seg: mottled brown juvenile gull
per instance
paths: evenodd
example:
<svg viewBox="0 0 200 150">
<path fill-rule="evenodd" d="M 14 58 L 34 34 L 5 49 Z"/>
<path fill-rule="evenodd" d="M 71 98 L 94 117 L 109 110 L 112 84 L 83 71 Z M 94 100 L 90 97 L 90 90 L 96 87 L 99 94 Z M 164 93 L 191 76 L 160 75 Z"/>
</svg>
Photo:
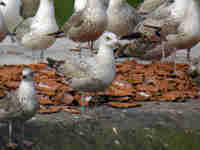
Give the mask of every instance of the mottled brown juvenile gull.
<svg viewBox="0 0 200 150">
<path fill-rule="evenodd" d="M 31 144 L 31 142 L 27 141 L 24 140 L 24 122 L 32 118 L 35 114 L 39 105 L 38 106 L 38 102 L 34 85 L 33 75 L 34 75 L 31 69 L 29 68 L 24 68 L 22 72 L 22 79 L 20 83 L 19 88 L 15 91 L 7 92 L 5 97 L 1 98 L 0 101 L 0 121 L 4 122 L 8 122 L 9 126 L 9 140 L 8 147 L 14 148 L 18 145 L 14 143 L 13 144 L 12 138 L 13 122 L 18 122 L 22 125 L 20 127 L 21 129 L 21 139 L 24 144 Z"/>
<path fill-rule="evenodd" d="M 132 6 L 128 4 L 126 0 L 110 0 L 109 3 L 108 9 L 107 10 L 108 20 L 108 24 L 106 30 L 110 32 L 112 32 L 118 35 L 119 36 L 121 36 L 129 34 L 133 32 L 134 28 L 141 20 L 140 16 L 137 14 L 136 9 L 132 7 Z"/>
<path fill-rule="evenodd" d="M 156 44 L 152 50 L 145 51 L 147 52 L 143 57 L 148 59 L 149 58 L 157 58 L 161 55 L 160 50 L 163 49 L 168 53 L 181 49 L 188 49 L 188 53 L 187 55 L 189 61 L 190 57 L 190 48 L 191 48 L 196 45 L 199 41 L 200 25 L 199 1 L 195 0 L 190 1 L 184 0 L 176 0 L 174 1 L 170 1 L 166 3 L 171 3 L 170 5 L 165 8 L 160 9 L 155 11 L 157 11 L 162 12 L 161 15 L 147 19 L 140 23 L 138 25 L 135 29 L 135 32 L 141 32 L 145 34 L 152 34 L 152 32 L 147 32 L 149 28 L 150 27 L 145 27 L 145 25 L 151 25 L 156 27 L 159 28 L 162 37 L 165 37 L 165 41 L 161 41 L 161 43 Z M 153 22 L 154 24 L 151 23 Z"/>
<path fill-rule="evenodd" d="M 102 36 L 100 40 L 100 43 L 97 55 L 93 57 L 89 57 L 77 59 L 73 57 L 69 57 L 71 56 L 66 57 L 64 65 L 61 65 L 58 69 L 58 71 L 64 75 L 70 86 L 76 90 L 83 92 L 96 92 L 105 90 L 112 82 L 114 78 L 116 73 L 115 70 L 115 61 L 113 52 L 114 48 L 116 48 L 118 41 L 117 36 L 113 33 L 107 32 L 102 35 Z M 82 100 L 83 102 L 84 98 L 82 95 Z"/>
<path fill-rule="evenodd" d="M 174 5 L 175 6 L 171 8 L 171 16 L 173 16 L 169 19 L 173 22 L 166 26 L 161 26 L 161 28 L 160 28 L 162 36 L 166 36 L 166 42 L 164 42 L 164 49 L 175 50 L 187 49 L 187 58 L 189 62 L 190 60 L 190 52 L 191 48 L 198 44 L 200 40 L 200 1 L 196 0 L 189 1 L 185 0 L 175 0 Z M 149 54 L 156 53 L 157 50 L 158 52 L 159 47 L 159 46 L 149 52 Z M 176 27 L 175 30 L 166 30 L 169 28 L 171 29 L 170 26 L 171 24 L 174 25 L 173 27 Z M 150 56 L 148 55 L 148 53 L 146 57 Z"/>
<path fill-rule="evenodd" d="M 53 36 L 48 36 L 49 33 L 57 32 L 58 30 L 58 26 L 55 19 L 54 7 L 54 3 L 53 0 L 40 0 L 40 5 L 37 12 L 35 16 L 31 18 L 29 18 L 24 21 L 16 27 L 15 32 L 17 41 L 24 46 L 24 47 L 29 49 L 32 50 L 34 56 L 36 51 L 36 54 L 38 50 L 41 50 L 40 59 L 43 60 L 44 54 L 43 54 L 45 49 L 49 48 L 56 40 Z"/>
<path fill-rule="evenodd" d="M 85 8 L 79 11 L 73 13 L 72 15 L 64 25 L 62 29 L 67 37 L 76 42 L 92 42 L 98 39 L 103 33 L 105 31 L 107 24 L 107 16 L 106 9 L 107 9 L 103 2 L 100 0 L 87 0 Z M 92 43 L 91 43 L 90 47 L 92 48 Z"/>
</svg>

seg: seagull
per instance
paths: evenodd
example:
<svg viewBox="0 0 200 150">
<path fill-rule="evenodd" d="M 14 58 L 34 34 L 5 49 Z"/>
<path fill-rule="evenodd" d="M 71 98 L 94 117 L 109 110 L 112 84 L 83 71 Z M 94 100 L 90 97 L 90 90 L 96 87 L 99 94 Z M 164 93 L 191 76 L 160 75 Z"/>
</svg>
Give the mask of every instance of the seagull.
<svg viewBox="0 0 200 150">
<path fill-rule="evenodd" d="M 142 57 L 146 59 L 151 58 L 157 58 L 161 55 L 163 55 L 160 50 L 164 48 L 164 52 L 169 54 L 174 51 L 181 49 L 188 49 L 187 58 L 190 63 L 190 49 L 194 46 L 199 42 L 200 30 L 200 17 L 199 8 L 200 10 L 199 1 L 197 0 L 188 1 L 186 0 L 173 0 L 175 1 L 171 1 L 165 2 L 169 4 L 168 5 L 164 4 L 168 7 L 156 10 L 154 10 L 160 12 L 161 15 L 149 17 L 149 18 L 138 24 L 136 28 L 135 27 L 135 32 L 141 32 L 147 35 L 148 37 L 148 34 L 153 34 L 148 32 L 150 26 L 152 26 L 153 26 L 158 29 L 159 29 L 160 35 L 162 35 L 162 40 L 164 37 L 164 40 L 155 45 L 151 50 L 147 50 L 146 53 Z M 152 25 L 152 21 L 154 24 Z M 144 27 L 147 26 L 149 27 Z"/>
<path fill-rule="evenodd" d="M 67 56 L 66 56 L 64 64 L 57 68 L 57 71 L 61 74 L 63 74 L 65 79 L 69 84 L 70 86 L 76 90 L 81 91 L 81 96 L 82 94 L 81 100 L 84 105 L 84 96 L 83 92 L 93 92 L 104 91 L 111 84 L 115 77 L 116 72 L 115 67 L 115 63 L 114 54 L 113 50 L 118 46 L 118 37 L 114 33 L 108 32 L 106 32 L 101 36 L 100 41 L 98 52 L 94 57 L 89 57 L 77 59 L 73 57 Z M 52 65 L 50 57 L 47 61 Z"/>
<path fill-rule="evenodd" d="M 14 122 L 20 122 L 21 126 L 21 139 L 24 144 L 31 144 L 31 142 L 24 140 L 24 122 L 30 119 L 35 115 L 38 108 L 39 107 L 37 98 L 36 94 L 36 90 L 35 90 L 33 77 L 34 75 L 31 69 L 26 67 L 22 70 L 22 79 L 20 83 L 19 88 L 15 91 L 7 92 L 5 97 L 4 95 L 4 97 L 0 99 L 0 121 L 4 122 L 8 122 L 9 126 L 9 141 L 7 146 L 11 148 L 15 148 L 18 146 L 12 140 L 13 121 Z"/>
<path fill-rule="evenodd" d="M 34 17 L 31 17 L 25 20 L 16 27 L 15 32 L 17 41 L 26 48 L 31 49 L 34 56 L 38 50 L 41 50 L 40 57 L 40 58 L 43 62 L 44 54 L 44 50 L 50 47 L 56 40 L 57 39 L 52 36 L 48 36 L 49 33 L 53 33 L 58 31 L 58 26 L 56 22 L 54 10 L 54 4 L 53 0 L 40 0 L 40 4 L 36 14 Z"/>
<path fill-rule="evenodd" d="M 166 37 L 166 42 L 164 42 L 164 49 L 170 49 L 174 51 L 183 49 L 187 49 L 187 59 L 190 63 L 190 60 L 191 62 L 190 55 L 191 48 L 198 44 L 200 40 L 200 2 L 197 0 L 188 1 L 186 0 L 175 0 L 174 3 L 173 7 L 171 7 L 171 14 L 172 18 L 168 19 L 172 23 L 167 23 L 160 27 L 160 31 L 162 36 Z M 158 52 L 159 46 L 149 52 L 150 55 L 155 52 L 155 54 L 157 50 Z M 173 30 L 169 30 L 167 29 L 172 29 L 173 27 Z M 148 52 L 146 56 L 147 58 L 148 56 Z M 170 22 L 169 21 L 165 21 L 168 22 Z"/>
<path fill-rule="evenodd" d="M 100 0 L 87 0 L 86 5 L 85 7 L 79 11 L 75 11 L 65 24 L 63 25 L 62 30 L 63 32 L 64 30 L 64 37 L 68 37 L 72 40 L 76 42 L 89 42 L 90 48 L 93 49 L 93 41 L 97 40 L 103 33 L 105 31 L 107 24 L 107 16 L 106 9 L 107 9 L 103 2 Z M 82 3 L 84 4 L 83 6 L 86 4 Z"/>
<path fill-rule="evenodd" d="M 5 3 L 5 6 L 0 5 L 0 10 L 1 10 L 4 17 L 5 22 L 10 32 L 12 33 L 14 29 L 17 25 L 23 21 L 23 18 L 20 13 L 22 12 L 22 5 L 21 0 L 3 0 L 1 1 Z"/>
<path fill-rule="evenodd" d="M 134 28 L 141 20 L 141 18 L 137 13 L 136 9 L 132 7 L 132 6 L 128 4 L 126 0 L 110 0 L 109 3 L 108 9 L 107 10 L 108 20 L 108 24 L 106 30 L 110 32 L 112 32 L 118 35 L 119 36 L 121 36 L 129 34 L 133 32 Z"/>
<path fill-rule="evenodd" d="M 14 34 L 10 33 L 6 24 L 5 19 L 0 9 L 0 41 L 3 41 L 6 37 L 7 35 L 14 36 Z M 6 4 L 2 1 L 0 1 L 0 7 L 6 7 Z"/>
</svg>

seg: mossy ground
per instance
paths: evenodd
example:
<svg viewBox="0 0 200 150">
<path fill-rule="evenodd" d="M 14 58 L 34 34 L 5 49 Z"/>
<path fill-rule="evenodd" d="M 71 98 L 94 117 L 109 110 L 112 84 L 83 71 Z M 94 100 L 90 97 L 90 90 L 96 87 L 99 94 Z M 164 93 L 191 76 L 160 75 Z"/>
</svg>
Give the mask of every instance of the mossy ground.
<svg viewBox="0 0 200 150">
<path fill-rule="evenodd" d="M 29 125 L 29 132 L 26 133 L 26 138 L 35 142 L 35 144 L 31 150 L 64 150 L 68 149 L 85 150 L 93 150 L 91 149 L 100 150 L 161 150 L 199 150 L 200 144 L 199 140 L 200 138 L 200 130 L 196 130 L 195 132 L 191 132 L 187 133 L 184 129 L 168 128 L 157 128 L 119 129 L 118 127 L 118 134 L 114 133 L 112 128 L 103 128 L 99 122 L 95 121 L 87 121 L 70 124 L 71 125 L 57 123 L 57 124 L 47 124 L 43 127 L 37 128 L 33 125 Z M 18 150 L 25 150 L 27 149 L 21 148 Z"/>
</svg>

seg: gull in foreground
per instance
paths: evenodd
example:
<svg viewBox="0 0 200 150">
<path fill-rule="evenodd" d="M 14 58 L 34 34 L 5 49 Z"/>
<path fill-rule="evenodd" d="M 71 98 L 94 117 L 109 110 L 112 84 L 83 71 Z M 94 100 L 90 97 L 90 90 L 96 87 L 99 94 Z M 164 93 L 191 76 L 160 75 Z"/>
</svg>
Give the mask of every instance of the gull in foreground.
<svg viewBox="0 0 200 150">
<path fill-rule="evenodd" d="M 115 69 L 114 49 L 118 45 L 118 41 L 117 36 L 113 33 L 108 32 L 104 33 L 100 39 L 100 43 L 97 55 L 93 57 L 89 57 L 77 59 L 74 58 L 69 56 L 65 58 L 65 63 L 59 67 L 57 68 L 58 72 L 62 73 L 67 81 L 68 81 L 69 85 L 76 90 L 83 92 L 96 92 L 103 91 L 111 84 L 115 77 L 116 72 Z M 84 103 L 84 96 L 82 93 L 81 101 L 82 99 L 83 105 Z M 51 59 L 48 59 L 50 65 L 51 62 Z"/>
<path fill-rule="evenodd" d="M 40 57 L 40 58 L 43 62 L 44 54 L 44 50 L 50 47 L 56 40 L 57 39 L 52 36 L 48 36 L 49 33 L 57 32 L 58 30 L 58 26 L 55 19 L 54 7 L 54 3 L 53 0 L 40 0 L 40 4 L 37 12 L 35 16 L 27 19 L 17 26 L 15 30 L 16 38 L 18 42 L 24 46 L 24 47 L 29 49 L 32 50 L 33 55 L 39 50 L 41 50 Z"/>
<path fill-rule="evenodd" d="M 80 11 L 75 11 L 72 15 L 64 25 L 62 29 L 63 32 L 64 30 L 64 35 L 62 35 L 68 37 L 72 40 L 76 42 L 91 42 L 90 45 L 91 50 L 93 47 L 93 41 L 97 40 L 103 33 L 105 31 L 107 24 L 107 16 L 106 9 L 107 9 L 103 2 L 100 0 L 87 0 L 86 5 L 84 8 L 82 7 Z"/>
<path fill-rule="evenodd" d="M 22 125 L 20 127 L 21 129 L 21 139 L 24 144 L 27 144 L 27 146 L 31 144 L 31 142 L 29 141 L 24 140 L 24 125 L 25 121 L 31 119 L 35 114 L 39 105 L 38 104 L 36 93 L 34 85 L 33 75 L 34 75 L 31 69 L 29 68 L 24 68 L 22 72 L 22 79 L 20 83 L 19 88 L 15 91 L 7 92 L 6 96 L 0 99 L 0 121 L 4 122 L 8 122 L 9 126 L 9 140 L 8 147 L 12 148 L 16 148 L 17 144 L 13 143 L 12 138 L 13 122 L 18 122 Z"/>
<path fill-rule="evenodd" d="M 110 0 L 109 3 L 108 10 L 107 8 L 108 21 L 108 25 L 106 29 L 107 31 L 112 32 L 119 36 L 121 36 L 129 34 L 133 32 L 134 28 L 141 20 L 140 16 L 137 14 L 136 9 L 132 7 L 132 6 L 128 4 L 126 0 Z"/>
</svg>

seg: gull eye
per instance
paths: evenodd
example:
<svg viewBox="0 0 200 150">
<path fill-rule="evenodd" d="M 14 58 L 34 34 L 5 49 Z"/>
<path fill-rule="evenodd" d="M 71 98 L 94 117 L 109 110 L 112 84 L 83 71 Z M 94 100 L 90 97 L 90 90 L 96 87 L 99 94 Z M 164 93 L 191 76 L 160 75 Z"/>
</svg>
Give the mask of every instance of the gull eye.
<svg viewBox="0 0 200 150">
<path fill-rule="evenodd" d="M 23 75 L 22 78 L 25 79 L 28 77 L 25 75 Z"/>
<path fill-rule="evenodd" d="M 169 3 L 174 3 L 174 0 L 169 0 Z"/>
<path fill-rule="evenodd" d="M 111 38 L 107 36 L 106 39 L 107 40 L 111 40 Z"/>
<path fill-rule="evenodd" d="M 5 6 L 7 5 L 3 2 L 0 2 L 0 5 Z"/>
</svg>

